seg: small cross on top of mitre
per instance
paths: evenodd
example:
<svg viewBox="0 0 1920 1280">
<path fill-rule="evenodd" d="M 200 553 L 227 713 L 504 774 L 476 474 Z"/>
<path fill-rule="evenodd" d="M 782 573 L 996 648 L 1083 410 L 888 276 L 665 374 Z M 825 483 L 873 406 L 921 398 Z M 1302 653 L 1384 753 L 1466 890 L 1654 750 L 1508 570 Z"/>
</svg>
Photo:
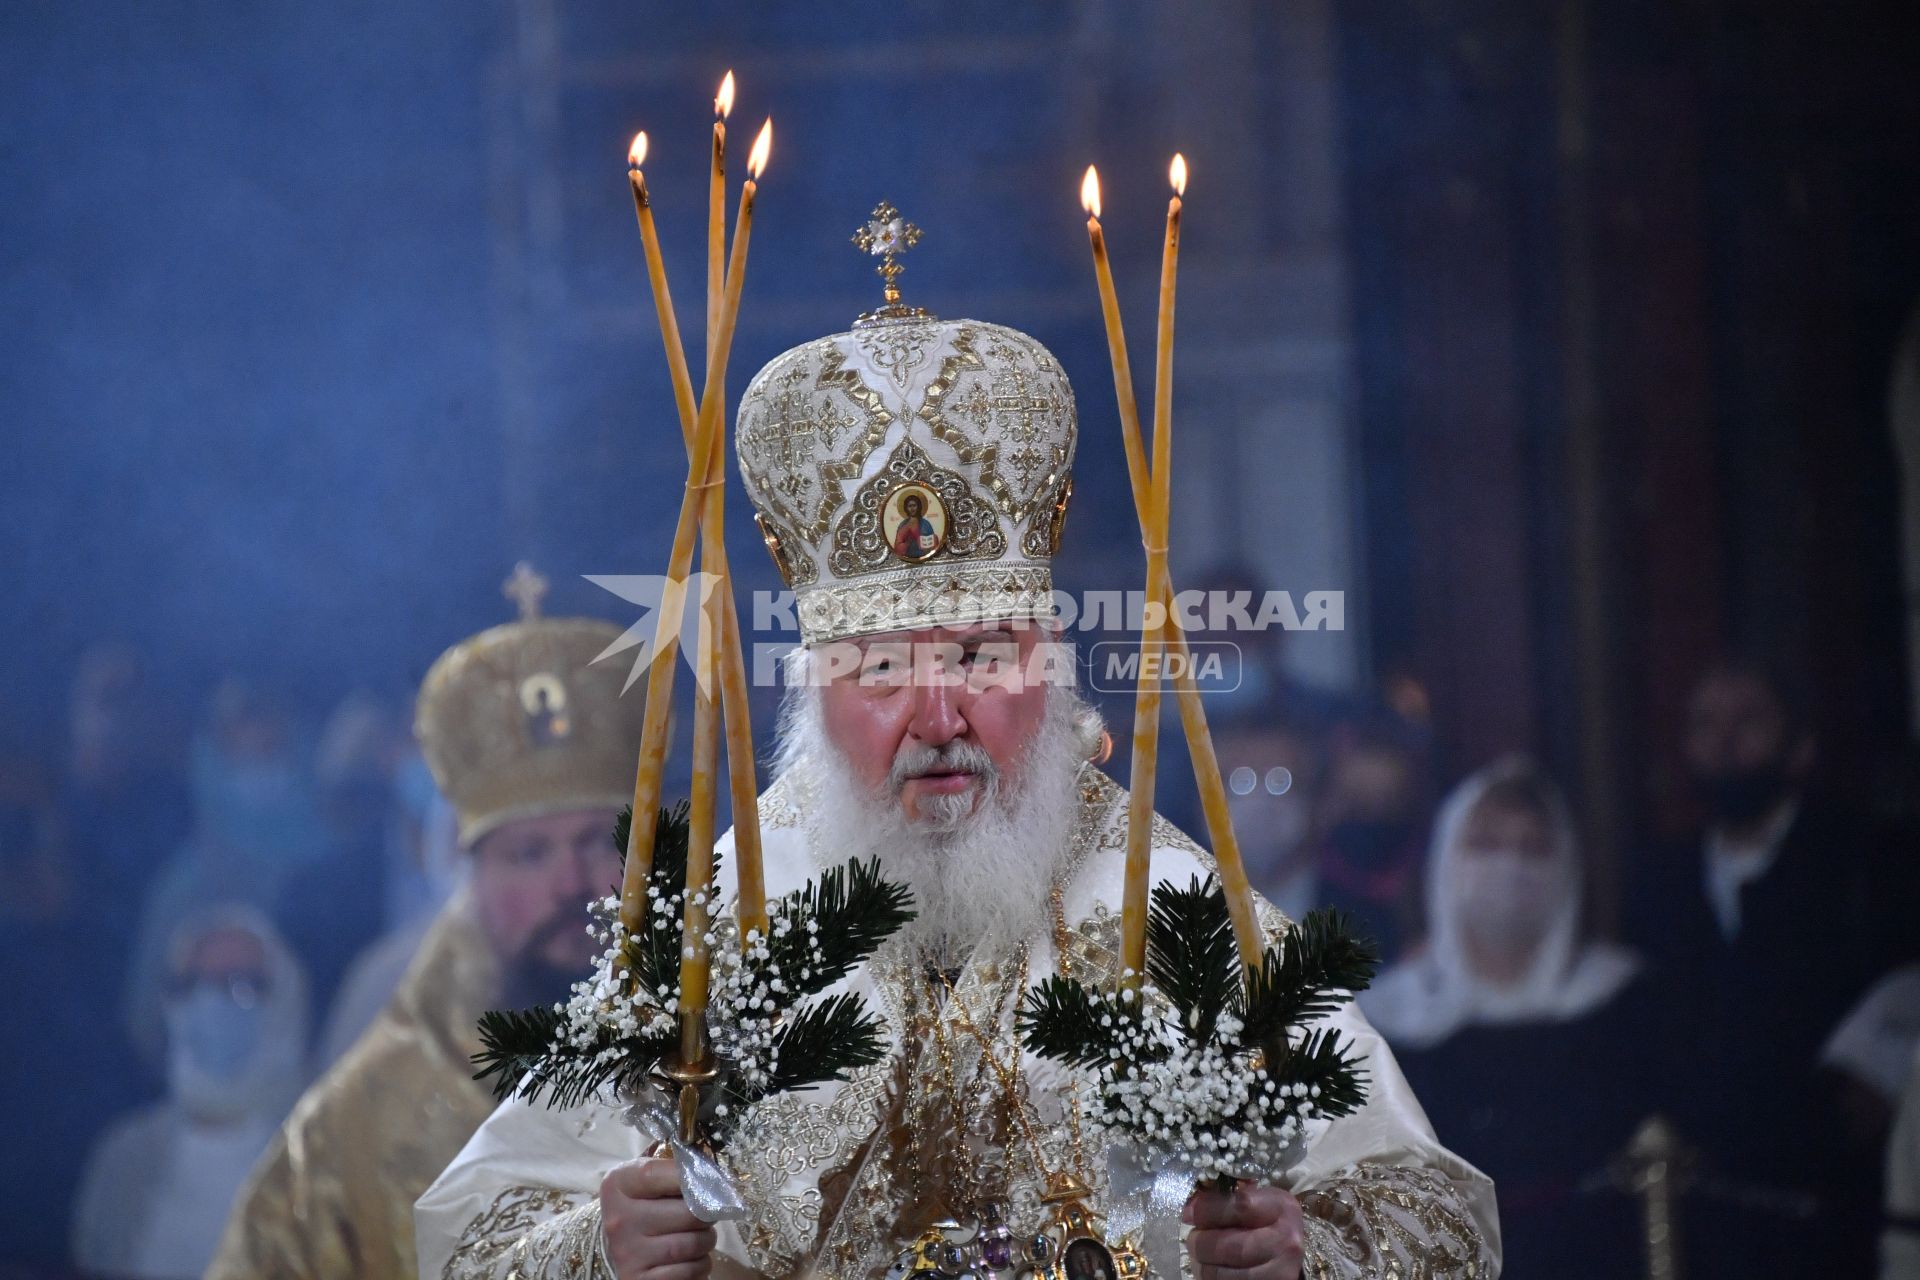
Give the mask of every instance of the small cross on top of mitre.
<svg viewBox="0 0 1920 1280">
<path fill-rule="evenodd" d="M 896 257 L 919 243 L 922 233 L 918 226 L 903 219 L 898 210 L 888 201 L 883 201 L 873 209 L 868 219 L 854 234 L 851 242 L 862 252 L 881 257 L 883 262 L 875 269 L 885 283 L 883 309 L 862 318 L 899 318 L 924 315 L 922 310 L 901 306 L 897 278 L 904 269 Z"/>
<path fill-rule="evenodd" d="M 502 594 L 518 605 L 520 620 L 539 618 L 543 601 L 549 589 L 548 580 L 532 568 L 528 561 L 519 561 L 512 573 L 502 584 Z"/>
</svg>

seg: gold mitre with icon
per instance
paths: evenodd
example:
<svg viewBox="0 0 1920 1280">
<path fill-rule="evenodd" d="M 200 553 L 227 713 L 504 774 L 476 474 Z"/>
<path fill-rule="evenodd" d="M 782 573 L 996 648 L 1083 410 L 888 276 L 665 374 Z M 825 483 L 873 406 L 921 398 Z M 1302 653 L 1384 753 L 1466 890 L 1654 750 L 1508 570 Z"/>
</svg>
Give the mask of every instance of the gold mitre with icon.
<svg viewBox="0 0 1920 1280">
<path fill-rule="evenodd" d="M 786 584 L 795 591 L 801 640 L 807 645 L 897 630 L 1053 615 L 1051 569 L 1069 499 L 1077 428 L 1073 391 L 1057 359 L 1035 338 L 1005 326 L 974 320 L 943 321 L 899 301 L 897 255 L 919 240 L 919 229 L 883 203 L 854 237 L 855 246 L 880 258 L 886 305 L 859 318 L 850 330 L 808 342 L 775 358 L 754 377 L 741 402 L 735 434 L 740 471 L 762 533 Z"/>
<path fill-rule="evenodd" d="M 490 628 L 450 648 L 436 660 L 423 681 L 416 705 L 415 734 L 436 783 L 457 811 L 460 843 L 467 847 L 508 821 L 596 807 L 618 810 L 629 799 L 645 701 L 638 690 L 624 697 L 625 664 L 595 662 L 623 632 L 603 619 L 541 617 L 546 582 L 522 562 L 503 589 L 519 606 L 519 620 Z"/>
</svg>

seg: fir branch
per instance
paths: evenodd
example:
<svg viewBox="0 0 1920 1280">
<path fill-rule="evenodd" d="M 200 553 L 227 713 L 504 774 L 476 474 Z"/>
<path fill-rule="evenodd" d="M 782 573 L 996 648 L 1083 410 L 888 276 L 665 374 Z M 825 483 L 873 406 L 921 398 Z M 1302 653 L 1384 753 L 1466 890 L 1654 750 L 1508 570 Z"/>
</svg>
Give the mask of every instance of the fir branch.
<svg viewBox="0 0 1920 1280">
<path fill-rule="evenodd" d="M 1153 888 L 1146 927 L 1147 976 L 1180 1012 L 1179 1023 L 1190 1042 L 1199 1045 L 1210 1041 L 1219 1016 L 1233 1004 L 1241 984 L 1241 969 L 1224 891 L 1216 878 L 1208 877 L 1204 882 L 1196 875 L 1185 890 L 1163 882 Z"/>
<path fill-rule="evenodd" d="M 1314 1099 L 1320 1115 L 1330 1119 L 1352 1114 L 1364 1104 L 1367 1094 L 1367 1074 L 1362 1067 L 1362 1059 L 1352 1048 L 1349 1042 L 1332 1028 L 1322 1028 L 1304 1036 L 1299 1044 L 1287 1049 L 1268 1065 L 1269 1076 L 1283 1086 L 1300 1084 L 1320 1090 Z"/>
<path fill-rule="evenodd" d="M 1016 1026 L 1027 1048 L 1038 1056 L 1076 1067 L 1094 1067 L 1108 1063 L 1119 1042 L 1117 1033 L 1120 1023 L 1131 1015 L 1075 979 L 1056 975 L 1030 988 L 1017 1016 Z"/>
<path fill-rule="evenodd" d="M 654 887 L 667 892 L 676 891 L 684 885 L 689 839 L 689 801 L 683 800 L 671 807 L 661 807 L 655 831 L 653 858 L 649 870 L 649 881 Z M 631 833 L 632 806 L 628 804 L 616 815 L 613 838 L 623 866 Z M 720 855 L 716 851 L 714 867 L 717 874 Z"/>
<path fill-rule="evenodd" d="M 626 952 L 641 985 L 648 990 L 662 990 L 677 982 L 680 967 L 684 914 L 679 912 L 663 924 L 649 908 Z M 689 803 L 683 800 L 670 808 L 662 806 L 655 829 L 654 854 L 649 870 L 648 884 L 654 896 L 665 901 L 684 892 L 689 839 Z M 629 804 L 617 816 L 613 835 L 623 863 L 631 832 L 631 808 Z M 721 856 L 716 849 L 713 866 L 717 876 Z"/>
<path fill-rule="evenodd" d="M 496 1098 L 504 1099 L 523 1078 L 541 1067 L 552 1050 L 565 1015 L 548 1005 L 522 1011 L 491 1011 L 481 1014 L 478 1027 L 482 1050 L 472 1058 L 477 1069 L 473 1078 L 483 1082 L 495 1076 L 494 1091 Z"/>
<path fill-rule="evenodd" d="M 910 893 L 903 885 L 882 879 L 878 857 L 866 861 L 850 860 L 845 866 L 828 869 L 816 881 L 782 899 L 774 916 L 790 926 L 784 934 L 776 933 L 767 940 L 772 962 L 780 968 L 797 995 L 811 995 L 827 988 L 868 957 L 882 942 L 915 917 Z M 822 958 L 811 960 L 809 949 L 816 942 Z"/>
<path fill-rule="evenodd" d="M 1329 908 L 1311 911 L 1266 952 L 1261 967 L 1248 984 L 1245 1000 L 1243 1039 L 1249 1045 L 1274 1044 L 1290 1029 L 1333 1011 L 1369 985 L 1380 960 L 1375 943 L 1352 932 L 1350 921 L 1343 913 Z"/>
<path fill-rule="evenodd" d="M 844 993 L 807 1006 L 782 1026 L 773 1039 L 777 1062 L 761 1095 L 804 1089 L 829 1081 L 844 1081 L 850 1071 L 879 1062 L 885 1055 L 879 1020 L 866 1009 L 864 1000 L 855 993 Z"/>
<path fill-rule="evenodd" d="M 588 1048 L 559 1044 L 558 1036 L 565 1016 L 549 1006 L 522 1011 L 492 1011 L 483 1014 L 478 1025 L 483 1050 L 474 1056 L 476 1081 L 492 1079 L 495 1098 L 502 1100 L 514 1095 L 536 1103 L 545 1093 L 551 1106 L 563 1108 L 581 1104 L 611 1080 L 645 1074 L 674 1046 L 673 1037 L 618 1039 L 605 1032 Z"/>
</svg>

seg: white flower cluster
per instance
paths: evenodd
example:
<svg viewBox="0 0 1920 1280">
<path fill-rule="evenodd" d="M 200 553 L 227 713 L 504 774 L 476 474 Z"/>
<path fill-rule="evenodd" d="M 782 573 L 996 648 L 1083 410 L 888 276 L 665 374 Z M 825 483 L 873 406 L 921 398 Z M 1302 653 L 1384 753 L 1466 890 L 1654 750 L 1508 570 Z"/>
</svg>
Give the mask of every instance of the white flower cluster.
<svg viewBox="0 0 1920 1280">
<path fill-rule="evenodd" d="M 1117 1030 L 1119 1043 L 1107 1063 L 1096 1070 L 1098 1105 L 1090 1123 L 1109 1138 L 1136 1143 L 1156 1156 L 1183 1161 L 1200 1176 L 1259 1177 L 1283 1171 L 1308 1122 L 1319 1113 L 1319 1087 L 1276 1082 L 1259 1062 L 1258 1052 L 1240 1043 L 1241 1021 L 1223 1013 L 1205 1044 L 1194 1044 L 1182 1030 L 1176 1009 L 1148 982 L 1139 992 L 1145 1014 L 1137 1019 L 1114 1012 L 1102 1016 L 1102 1025 Z M 1135 993 L 1123 991 L 1120 998 L 1130 1003 Z"/>
<path fill-rule="evenodd" d="M 802 928 L 807 932 L 806 964 L 790 978 L 775 959 L 768 940 L 753 930 L 743 953 L 735 920 L 730 915 L 711 922 L 705 937 L 710 963 L 707 1027 L 710 1044 L 730 1079 L 731 1092 L 754 1094 L 764 1091 L 779 1063 L 774 1032 L 825 958 L 819 946 L 817 921 L 795 921 L 789 903 L 770 903 L 770 934 L 781 939 Z M 679 1006 L 679 975 L 677 969 L 652 986 L 632 981 L 625 952 L 630 935 L 620 918 L 618 897 L 610 895 L 591 904 L 588 933 L 604 946 L 591 978 L 574 984 L 569 1002 L 555 1007 L 565 1018 L 552 1049 L 558 1053 L 577 1054 L 591 1051 L 605 1039 L 652 1038 L 675 1033 Z M 656 928 L 672 934 L 683 914 L 684 891 L 663 895 L 649 885 L 648 906 Z M 595 1061 L 611 1064 L 624 1050 L 609 1043 L 593 1052 Z"/>
</svg>

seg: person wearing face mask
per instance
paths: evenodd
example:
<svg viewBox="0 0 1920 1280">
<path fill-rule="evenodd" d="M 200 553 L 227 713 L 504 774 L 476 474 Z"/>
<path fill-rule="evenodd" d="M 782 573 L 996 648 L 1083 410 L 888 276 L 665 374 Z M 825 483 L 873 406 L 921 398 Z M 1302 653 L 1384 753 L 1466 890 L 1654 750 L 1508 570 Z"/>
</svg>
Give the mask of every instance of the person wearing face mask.
<svg viewBox="0 0 1920 1280">
<path fill-rule="evenodd" d="M 1427 930 L 1425 943 L 1358 997 L 1362 1010 L 1390 1043 L 1441 1138 L 1493 1178 L 1499 1191 L 1506 1264 L 1514 1275 L 1615 1278 L 1639 1271 L 1632 1202 L 1598 1189 L 1598 1175 L 1628 1139 L 1658 1089 L 1644 1062 L 1653 1012 L 1640 960 L 1622 947 L 1588 937 L 1583 927 L 1584 871 L 1570 818 L 1558 788 L 1533 763 L 1514 757 L 1483 768 L 1456 787 L 1438 813 L 1425 871 Z"/>
<path fill-rule="evenodd" d="M 1418 728 L 1382 712 L 1340 725 L 1332 735 L 1327 781 L 1319 808 L 1319 846 L 1315 859 L 1320 903 L 1352 914 L 1361 932 L 1374 939 L 1387 963 L 1399 958 L 1417 908 L 1418 880 L 1426 806 L 1431 800 Z"/>
<path fill-rule="evenodd" d="M 622 635 L 619 627 L 596 619 L 539 617 L 541 582 L 528 570 L 509 579 L 523 616 L 455 645 L 430 668 L 417 700 L 414 732 L 438 790 L 452 803 L 470 866 L 467 882 L 435 919 L 383 1012 L 299 1102 L 234 1204 L 208 1280 L 310 1277 L 400 1280 L 416 1275 L 413 1204 L 493 1109 L 491 1092 L 472 1078 L 482 1012 L 562 1001 L 590 968 L 595 946 L 586 931 L 588 902 L 618 889 L 621 862 L 612 838 L 616 815 L 631 793 L 644 699 L 621 694 L 628 664 L 594 660 Z"/>
<path fill-rule="evenodd" d="M 103 1136 L 92 1155 L 75 1204 L 72 1233 L 75 1262 L 93 1273 L 167 1280 L 199 1276 L 213 1253 L 230 1201 L 304 1084 L 308 1005 L 305 974 L 267 917 L 247 906 L 225 905 L 201 910 L 175 931 L 164 1009 L 168 1097 L 124 1119 Z"/>
<path fill-rule="evenodd" d="M 286 890 L 300 871 L 318 866 L 327 852 L 325 827 L 312 785 L 308 753 L 296 720 L 271 688 L 231 675 L 213 693 L 205 723 L 191 744 L 192 833 L 159 870 L 143 903 L 128 960 L 125 1007 L 132 1042 L 146 1061 L 157 1066 L 161 1053 L 158 987 L 164 981 L 166 941 L 176 926 L 199 908 L 222 902 L 246 902 L 286 925 L 289 917 L 278 913 Z"/>
<path fill-rule="evenodd" d="M 1880 1154 L 1853 1140 L 1836 1080 L 1820 1069 L 1821 1049 L 1834 1028 L 1879 976 L 1916 957 L 1911 852 L 1816 782 L 1817 743 L 1805 704 L 1794 682 L 1768 662 L 1740 656 L 1717 662 L 1695 684 L 1686 709 L 1684 761 L 1707 818 L 1701 830 L 1649 853 L 1627 915 L 1640 945 L 1672 977 L 1662 994 L 1690 1030 L 1674 1074 L 1693 1082 L 1676 1117 L 1682 1136 L 1698 1146 L 1712 1175 L 1809 1205 L 1798 1222 L 1708 1203 L 1690 1233 L 1701 1248 L 1700 1275 L 1739 1274 L 1743 1268 L 1781 1266 L 1783 1259 L 1851 1275 L 1870 1268 Z M 1754 1118 L 1776 1112 L 1783 1097 L 1795 1098 L 1798 1136 L 1790 1142 Z"/>
</svg>

